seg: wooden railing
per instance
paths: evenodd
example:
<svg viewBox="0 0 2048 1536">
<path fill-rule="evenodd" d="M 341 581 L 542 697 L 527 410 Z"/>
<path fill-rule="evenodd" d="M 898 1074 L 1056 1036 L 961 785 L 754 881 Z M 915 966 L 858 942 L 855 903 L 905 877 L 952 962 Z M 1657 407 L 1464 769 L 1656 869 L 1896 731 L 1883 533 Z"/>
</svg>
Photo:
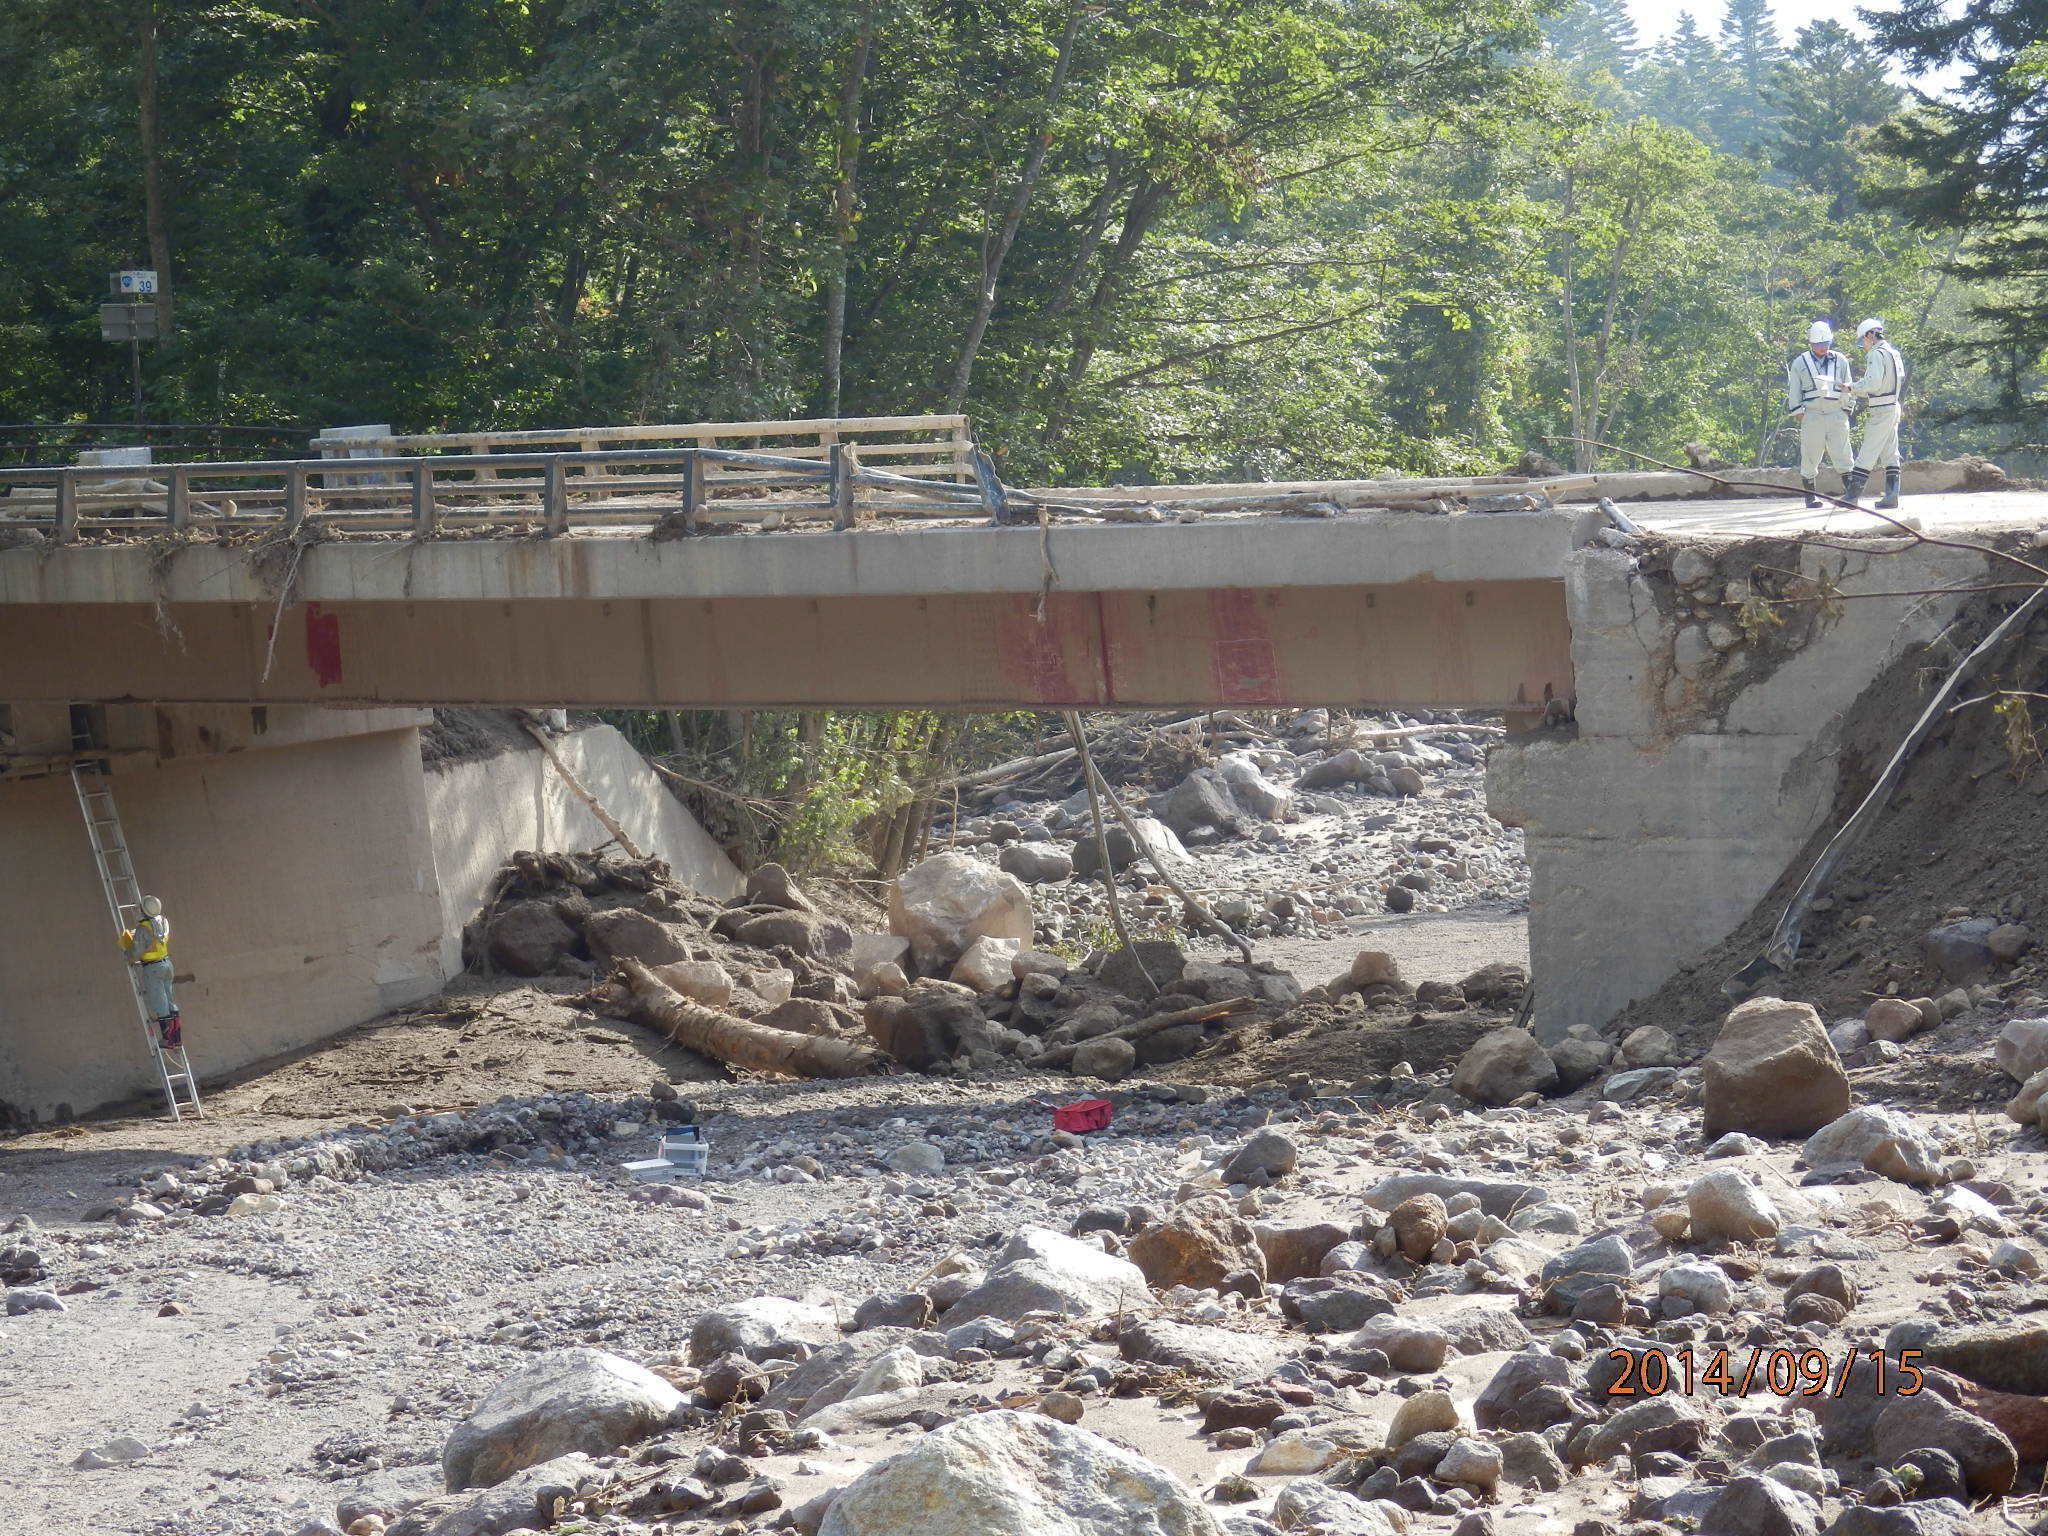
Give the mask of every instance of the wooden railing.
<svg viewBox="0 0 2048 1536">
<path fill-rule="evenodd" d="M 836 444 L 853 449 L 862 465 L 974 484 L 973 438 L 965 414 L 738 422 L 677 423 L 501 431 L 318 437 L 308 445 L 323 456 L 342 449 L 400 457 L 452 453 L 473 457 L 554 452 L 595 453 L 608 450 L 698 447 L 772 453 L 781 457 L 825 461 Z M 751 471 L 739 466 L 712 466 L 706 470 L 711 483 L 749 484 Z"/>
<path fill-rule="evenodd" d="M 557 534 L 571 527 L 657 525 L 683 533 L 721 522 L 828 520 L 843 528 L 879 516 L 1000 515 L 1004 491 L 973 446 L 964 415 L 596 428 L 481 434 L 322 437 L 323 457 L 303 460 L 0 469 L 0 522 L 46 528 L 59 543 L 99 530 L 280 525 L 292 531 L 310 520 L 361 531 L 408 531 L 423 538 L 444 527 L 489 526 Z M 774 453 L 719 445 L 732 440 L 796 439 Z M 567 451 L 546 451 L 565 441 L 579 445 Z"/>
<path fill-rule="evenodd" d="M 1002 508 L 1002 487 L 909 476 L 863 466 L 845 445 L 830 445 L 825 461 L 721 449 L 603 450 L 589 453 L 445 455 L 146 466 L 147 479 L 114 477 L 103 467 L 0 469 L 0 525 L 43 527 L 60 544 L 94 531 L 279 526 L 290 532 L 314 520 L 341 530 L 402 531 L 425 538 L 444 528 L 491 527 L 555 534 L 576 526 L 657 526 L 680 533 L 694 533 L 707 523 L 783 520 L 829 520 L 844 529 L 877 516 L 996 516 Z"/>
</svg>

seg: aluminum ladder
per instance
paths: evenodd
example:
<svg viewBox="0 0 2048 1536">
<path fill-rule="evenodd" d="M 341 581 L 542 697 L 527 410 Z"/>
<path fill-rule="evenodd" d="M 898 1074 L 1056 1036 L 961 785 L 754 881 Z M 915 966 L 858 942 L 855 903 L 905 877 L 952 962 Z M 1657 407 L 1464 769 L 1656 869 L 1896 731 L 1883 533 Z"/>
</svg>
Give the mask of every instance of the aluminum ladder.
<svg viewBox="0 0 2048 1536">
<path fill-rule="evenodd" d="M 72 780 L 116 934 L 130 929 L 142 919 L 140 889 L 125 840 L 114 796 L 102 761 L 74 760 L 71 769 Z M 196 1117 L 203 1117 L 199 1088 L 184 1045 L 165 1049 L 147 1007 L 136 966 L 123 963 L 134 1007 L 160 1078 L 165 1099 L 173 1120 L 181 1120 L 187 1110 Z"/>
</svg>

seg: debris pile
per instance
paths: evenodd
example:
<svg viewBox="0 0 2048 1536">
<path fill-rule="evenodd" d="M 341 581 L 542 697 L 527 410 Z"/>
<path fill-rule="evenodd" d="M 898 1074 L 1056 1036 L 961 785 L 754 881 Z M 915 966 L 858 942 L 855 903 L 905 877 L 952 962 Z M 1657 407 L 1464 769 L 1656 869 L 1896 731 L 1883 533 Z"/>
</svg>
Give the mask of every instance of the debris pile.
<svg viewBox="0 0 2048 1536">
<path fill-rule="evenodd" d="M 1384 914 L 1521 906 L 1528 894 L 1519 834 L 1485 814 L 1480 783 L 1485 747 L 1503 728 L 1449 711 L 1376 718 L 1319 709 L 1297 712 L 1274 730 L 1233 712 L 1162 724 L 1126 721 L 1090 749 L 1136 826 L 1137 836 L 1105 810 L 1107 857 L 1141 916 L 1178 925 L 1178 903 L 1154 876 L 1161 869 L 1197 889 L 1216 916 L 1244 936 L 1338 937 Z M 1053 747 L 970 777 L 988 807 L 935 827 L 932 848 L 971 851 L 1033 888 L 1041 943 L 1097 938 L 1106 925 L 1106 902 L 1098 880 L 1104 859 L 1074 749 Z"/>
</svg>

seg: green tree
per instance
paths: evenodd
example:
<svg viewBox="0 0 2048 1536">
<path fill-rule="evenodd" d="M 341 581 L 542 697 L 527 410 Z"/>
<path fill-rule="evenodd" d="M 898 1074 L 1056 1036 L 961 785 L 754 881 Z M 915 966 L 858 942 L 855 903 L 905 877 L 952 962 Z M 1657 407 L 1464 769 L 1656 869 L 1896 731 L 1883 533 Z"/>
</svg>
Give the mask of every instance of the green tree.
<svg viewBox="0 0 2048 1536">
<path fill-rule="evenodd" d="M 1638 35 L 1625 0 L 1578 0 L 1544 21 L 1543 31 L 1550 53 L 1576 71 L 1604 71 L 1621 80 L 1636 63 L 1639 52 Z"/>
<path fill-rule="evenodd" d="M 1747 153 L 1769 133 L 1773 117 L 1769 88 L 1785 53 L 1768 0 L 1728 0 L 1719 31 L 1719 50 L 1727 65 L 1727 91 L 1717 142 L 1736 153 Z"/>
<path fill-rule="evenodd" d="M 1790 53 L 1775 67 L 1766 92 L 1774 120 L 1762 143 L 1770 162 L 1789 182 L 1823 199 L 1831 219 L 1850 218 L 1861 206 L 1858 186 L 1868 170 L 1874 133 L 1903 103 L 1905 92 L 1888 79 L 1880 53 L 1835 21 L 1821 20 L 1801 30 Z"/>
<path fill-rule="evenodd" d="M 1663 124 L 1682 129 L 1709 144 L 1720 144 L 1724 114 L 1735 81 L 1729 63 L 1713 40 L 1701 32 L 1691 13 L 1680 12 L 1670 35 L 1656 46 L 1632 83 L 1640 110 Z"/>
<path fill-rule="evenodd" d="M 1957 88 L 1892 120 L 1885 142 L 1918 176 L 1897 192 L 1899 204 L 1923 228 L 1953 231 L 1962 243 L 1953 272 L 1978 290 L 1969 310 L 1978 328 L 1953 342 L 1954 351 L 1983 365 L 1995 379 L 1995 397 L 1967 414 L 2004 426 L 2039 445 L 2044 364 L 2048 364 L 2048 43 L 2048 0 L 1971 0 L 1954 7 L 1932 0 L 1907 0 L 1894 11 L 1870 14 L 1876 41 L 1915 72 L 1955 69 L 1962 74 Z"/>
</svg>

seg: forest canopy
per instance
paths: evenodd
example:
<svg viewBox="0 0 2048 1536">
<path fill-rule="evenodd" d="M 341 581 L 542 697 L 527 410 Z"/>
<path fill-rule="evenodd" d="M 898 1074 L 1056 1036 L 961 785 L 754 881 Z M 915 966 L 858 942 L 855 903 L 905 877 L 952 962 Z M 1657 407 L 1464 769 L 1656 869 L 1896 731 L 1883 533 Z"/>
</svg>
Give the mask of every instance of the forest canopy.
<svg viewBox="0 0 2048 1536">
<path fill-rule="evenodd" d="M 1218 479 L 1493 469 L 1531 449 L 1590 463 L 1589 438 L 1670 457 L 1697 440 L 1732 458 L 1783 457 L 1783 366 L 1812 318 L 1881 314 L 1914 365 L 1907 453 L 1999 452 L 2042 439 L 2038 410 L 2048 318 L 2042 131 L 2048 0 L 1909 1 L 1865 34 L 1828 20 L 1783 36 L 1765 0 L 1732 0 L 1644 46 L 1620 0 L 1190 0 L 662 0 L 17 0 L 0 11 L 0 50 L 16 64 L 0 108 L 0 415 L 11 421 L 115 420 L 127 409 L 127 357 L 99 339 L 97 307 L 112 269 L 156 267 L 169 334 L 145 358 L 146 407 L 153 421 L 492 428 L 965 409 L 1019 481 Z M 1934 98 L 1900 84 L 1910 70 L 1948 70 L 1961 84 Z"/>
</svg>

